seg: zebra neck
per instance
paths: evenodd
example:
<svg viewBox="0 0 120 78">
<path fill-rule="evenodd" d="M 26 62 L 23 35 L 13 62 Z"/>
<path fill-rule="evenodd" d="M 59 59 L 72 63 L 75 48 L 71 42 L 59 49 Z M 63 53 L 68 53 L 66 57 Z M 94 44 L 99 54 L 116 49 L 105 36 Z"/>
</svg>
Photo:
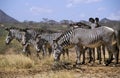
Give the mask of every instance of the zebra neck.
<svg viewBox="0 0 120 78">
<path fill-rule="evenodd" d="M 67 31 L 64 33 L 60 35 L 61 36 L 57 38 L 57 40 L 58 44 L 62 46 L 62 47 L 66 47 L 70 45 L 71 45 L 71 40 L 70 40 L 72 36 L 73 32 L 73 30 L 68 30 L 70 31 Z"/>
</svg>

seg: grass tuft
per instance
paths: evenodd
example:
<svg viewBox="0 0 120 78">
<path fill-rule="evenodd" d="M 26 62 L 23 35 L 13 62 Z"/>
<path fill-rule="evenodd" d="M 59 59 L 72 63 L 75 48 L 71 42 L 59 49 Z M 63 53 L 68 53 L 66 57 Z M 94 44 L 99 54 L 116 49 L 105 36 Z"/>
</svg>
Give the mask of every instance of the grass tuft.
<svg viewBox="0 0 120 78">
<path fill-rule="evenodd" d="M 14 55 L 0 55 L 0 68 L 30 68 L 34 66 L 34 61 L 27 57 L 21 54 L 17 55 L 13 54 Z"/>
</svg>

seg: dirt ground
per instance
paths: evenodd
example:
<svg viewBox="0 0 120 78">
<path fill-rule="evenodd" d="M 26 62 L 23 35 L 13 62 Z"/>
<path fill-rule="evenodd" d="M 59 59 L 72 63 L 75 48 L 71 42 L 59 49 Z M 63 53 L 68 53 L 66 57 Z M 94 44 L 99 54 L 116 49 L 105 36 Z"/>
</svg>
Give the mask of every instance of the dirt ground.
<svg viewBox="0 0 120 78">
<path fill-rule="evenodd" d="M 45 63 L 41 65 L 42 61 L 41 59 L 37 65 L 36 63 L 36 66 L 32 68 L 24 69 L 19 69 L 15 68 L 11 69 L 5 68 L 0 68 L 0 78 L 120 78 L 120 63 L 119 64 L 115 67 L 114 67 L 112 62 L 109 66 L 105 66 L 101 64 L 99 65 L 97 60 L 94 64 L 85 63 L 87 64 L 83 65 L 82 65 L 74 67 L 73 65 L 75 61 L 75 57 L 73 57 L 74 55 L 72 52 L 70 55 L 70 61 L 68 62 L 66 62 L 60 65 L 59 68 L 54 69 L 52 63 L 49 64 L 49 61 L 48 61 L 44 62 Z M 54 61 L 50 61 L 51 62 L 52 62 Z M 45 61 L 44 59 L 43 61 Z M 119 61 L 120 62 L 120 59 Z"/>
<path fill-rule="evenodd" d="M 20 69 L 15 71 L 11 70 L 7 71 L 1 69 L 0 72 L 0 78 L 120 78 L 120 67 L 112 67 L 96 66 L 97 67 L 93 66 L 89 66 L 85 65 L 83 66 L 82 66 L 79 68 L 64 69 L 58 70 L 46 69 L 48 70 L 42 70 L 38 67 L 39 68 L 29 69 Z"/>
</svg>

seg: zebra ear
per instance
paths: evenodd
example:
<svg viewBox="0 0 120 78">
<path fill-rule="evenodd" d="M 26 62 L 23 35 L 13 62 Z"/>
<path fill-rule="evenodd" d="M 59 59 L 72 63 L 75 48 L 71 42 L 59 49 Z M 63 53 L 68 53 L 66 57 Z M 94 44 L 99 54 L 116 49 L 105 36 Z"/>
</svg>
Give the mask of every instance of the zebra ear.
<svg viewBox="0 0 120 78">
<path fill-rule="evenodd" d="M 99 22 L 99 18 L 97 17 L 96 16 L 95 21 L 98 23 Z"/>
<path fill-rule="evenodd" d="M 96 21 L 92 18 L 93 17 L 89 18 L 89 22 L 95 23 L 94 22 Z"/>
</svg>

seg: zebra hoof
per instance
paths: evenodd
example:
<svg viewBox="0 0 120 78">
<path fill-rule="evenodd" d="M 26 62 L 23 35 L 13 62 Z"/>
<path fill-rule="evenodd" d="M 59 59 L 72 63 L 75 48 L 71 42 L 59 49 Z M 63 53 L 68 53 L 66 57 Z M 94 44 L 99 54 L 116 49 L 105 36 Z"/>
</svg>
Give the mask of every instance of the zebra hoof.
<svg viewBox="0 0 120 78">
<path fill-rule="evenodd" d="M 101 63 L 102 62 L 97 63 L 100 65 Z"/>
<path fill-rule="evenodd" d="M 91 63 L 92 60 L 89 60 L 88 63 Z"/>
<path fill-rule="evenodd" d="M 113 67 L 117 67 L 115 63 L 113 66 Z"/>
<path fill-rule="evenodd" d="M 99 58 L 96 59 L 99 60 Z"/>
<path fill-rule="evenodd" d="M 74 69 L 76 66 L 76 64 L 74 64 L 73 67 Z"/>
<path fill-rule="evenodd" d="M 106 64 L 104 63 L 101 65 L 106 66 Z"/>
<path fill-rule="evenodd" d="M 76 65 L 81 65 L 83 63 L 76 63 Z"/>
<path fill-rule="evenodd" d="M 110 64 L 106 63 L 105 66 L 108 66 Z"/>
<path fill-rule="evenodd" d="M 80 63 L 83 64 L 85 64 L 85 62 Z"/>
</svg>

